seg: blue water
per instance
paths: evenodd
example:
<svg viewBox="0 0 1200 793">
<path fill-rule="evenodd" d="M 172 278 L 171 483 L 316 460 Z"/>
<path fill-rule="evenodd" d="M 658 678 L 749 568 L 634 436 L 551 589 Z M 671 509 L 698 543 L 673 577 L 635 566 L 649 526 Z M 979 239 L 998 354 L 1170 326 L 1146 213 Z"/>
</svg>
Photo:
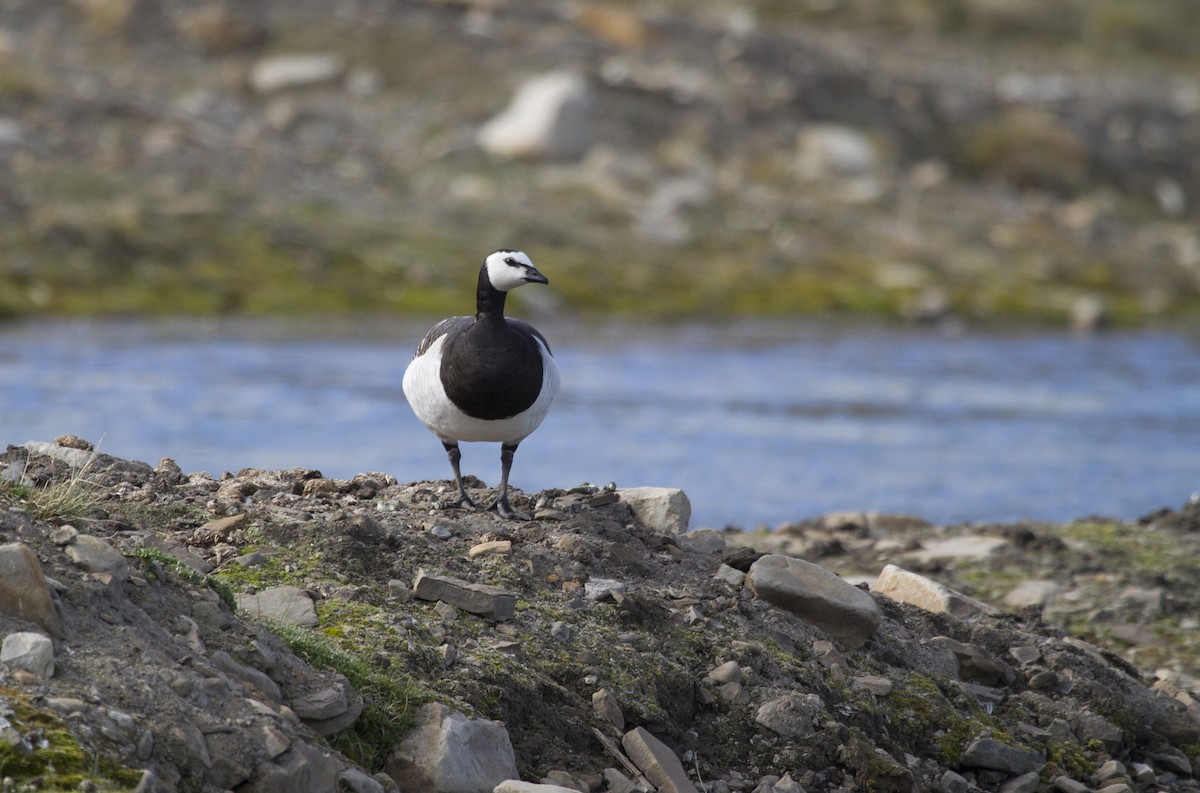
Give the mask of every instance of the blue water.
<svg viewBox="0 0 1200 793">
<path fill-rule="evenodd" d="M 1200 346 L 1195 338 L 1158 331 L 1080 337 L 1056 333 L 951 336 L 907 329 L 757 324 L 677 327 L 648 331 L 615 325 L 584 327 L 541 321 L 563 373 L 564 389 L 546 422 L 517 452 L 512 482 L 527 492 L 588 482 L 682 487 L 694 503 L 693 527 L 775 525 L 832 510 L 851 509 L 909 513 L 942 523 L 1074 518 L 1093 515 L 1133 518 L 1163 506 L 1179 506 L 1200 489 Z M 171 456 L 188 472 L 307 466 L 339 479 L 365 471 L 386 471 L 403 481 L 449 477 L 442 445 L 417 422 L 403 401 L 401 374 L 427 324 L 304 325 L 257 322 L 159 324 L 134 321 L 0 325 L 0 445 L 79 434 L 114 455 L 151 462 Z M 496 484 L 500 450 L 491 444 L 464 444 L 464 471 Z"/>
</svg>

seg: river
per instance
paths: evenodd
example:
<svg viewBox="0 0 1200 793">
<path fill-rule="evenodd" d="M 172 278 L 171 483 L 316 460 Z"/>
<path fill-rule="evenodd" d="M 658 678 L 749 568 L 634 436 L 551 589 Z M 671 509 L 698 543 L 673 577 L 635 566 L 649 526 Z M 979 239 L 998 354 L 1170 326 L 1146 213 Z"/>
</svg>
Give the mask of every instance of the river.
<svg viewBox="0 0 1200 793">
<path fill-rule="evenodd" d="M 693 501 L 693 527 L 771 526 L 833 510 L 870 510 L 914 514 L 941 523 L 1068 519 L 1092 515 L 1133 518 L 1163 506 L 1179 506 L 1200 489 L 1200 345 L 1195 337 L 1155 330 L 1082 336 L 1050 332 L 944 334 L 934 330 L 818 324 L 743 323 L 642 328 L 623 324 L 579 325 L 540 321 L 562 370 L 564 388 L 546 423 L 517 451 L 511 483 L 527 492 L 588 482 L 682 487 Z M 51 439 L 70 432 L 98 443 L 106 453 L 153 463 L 169 455 L 187 472 L 306 466 L 340 479 L 365 471 L 387 471 L 402 481 L 447 478 L 450 470 L 441 446 L 407 409 L 401 389 L 402 372 L 428 323 L 224 321 L 162 321 L 32 322 L 0 326 L 0 444 Z M 464 444 L 463 468 L 493 485 L 499 480 L 498 446 Z"/>
</svg>

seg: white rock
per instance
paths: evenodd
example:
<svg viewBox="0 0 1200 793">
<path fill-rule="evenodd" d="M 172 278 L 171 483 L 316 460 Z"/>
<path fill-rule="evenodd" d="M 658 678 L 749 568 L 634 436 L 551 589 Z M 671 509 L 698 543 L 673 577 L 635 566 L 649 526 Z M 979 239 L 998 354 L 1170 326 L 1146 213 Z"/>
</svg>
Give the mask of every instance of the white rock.
<svg viewBox="0 0 1200 793">
<path fill-rule="evenodd" d="M 691 504 L 686 494 L 679 488 L 650 487 L 618 488 L 620 499 L 630 507 L 639 521 L 649 528 L 664 532 L 679 533 L 686 531 L 691 515 Z"/>
<path fill-rule="evenodd" d="M 875 146 L 867 136 L 851 128 L 835 124 L 817 123 L 807 125 L 800 130 L 797 137 L 796 156 L 797 170 L 802 177 L 810 179 L 833 177 L 860 176 L 874 172 L 878 166 L 878 156 Z"/>
<path fill-rule="evenodd" d="M 581 75 L 571 72 L 552 72 L 527 81 L 518 88 L 507 108 L 482 126 L 477 133 L 477 142 L 484 150 L 496 155 L 514 158 L 539 157 L 574 158 L 582 155 L 591 145 L 590 116 L 591 96 L 587 83 Z"/>
<path fill-rule="evenodd" d="M 327 53 L 270 56 L 257 61 L 251 68 L 248 79 L 251 88 L 260 93 L 268 93 L 288 88 L 308 86 L 336 79 L 342 75 L 345 69 L 345 61 L 340 55 Z"/>
<path fill-rule="evenodd" d="M 423 706 L 418 717 L 418 725 L 395 751 L 387 763 L 386 772 L 403 790 L 455 793 L 491 793 L 502 781 L 518 779 L 515 756 L 508 733 L 501 723 L 480 719 L 472 719 L 438 702 Z"/>
<path fill-rule="evenodd" d="M 6 636 L 0 649 L 0 663 L 6 664 L 13 669 L 21 669 L 31 672 L 45 681 L 54 675 L 54 649 L 52 640 L 42 634 L 31 632 L 17 632 Z"/>
<path fill-rule="evenodd" d="M 493 793 L 578 793 L 577 790 L 552 784 L 542 784 L 513 780 L 506 780 L 493 788 Z"/>
<path fill-rule="evenodd" d="M 735 587 L 740 587 L 744 584 L 745 578 L 745 573 L 737 569 L 725 564 L 721 564 L 713 577 Z"/>
<path fill-rule="evenodd" d="M 994 613 L 995 609 L 986 604 L 950 589 L 937 582 L 890 564 L 884 567 L 871 589 L 899 602 L 907 603 L 935 613 L 947 613 L 960 618 L 965 618 L 973 615 Z"/>
</svg>

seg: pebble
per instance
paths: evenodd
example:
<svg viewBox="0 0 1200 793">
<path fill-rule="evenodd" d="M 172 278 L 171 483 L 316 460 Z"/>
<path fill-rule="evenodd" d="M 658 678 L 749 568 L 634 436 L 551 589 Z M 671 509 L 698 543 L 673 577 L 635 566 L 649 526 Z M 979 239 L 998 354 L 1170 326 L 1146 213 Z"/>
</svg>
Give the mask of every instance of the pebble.
<svg viewBox="0 0 1200 793">
<path fill-rule="evenodd" d="M 480 127 L 476 136 L 477 144 L 488 153 L 509 158 L 578 158 L 591 146 L 592 137 L 590 117 L 592 96 L 586 80 L 574 72 L 556 71 L 531 78 L 519 86 L 507 108 Z"/>
<path fill-rule="evenodd" d="M 708 680 L 717 683 L 742 682 L 742 670 L 740 664 L 735 660 L 731 660 L 720 665 L 711 670 L 706 676 Z"/>
<path fill-rule="evenodd" d="M 0 544 L 0 611 L 32 623 L 56 638 L 62 638 L 63 634 L 60 622 L 47 581 L 37 557 L 27 545 L 19 543 Z"/>
<path fill-rule="evenodd" d="M 494 555 L 507 555 L 512 553 L 512 540 L 495 540 L 477 544 L 469 549 L 467 555 L 469 559 L 475 559 L 483 556 Z"/>
<path fill-rule="evenodd" d="M 614 600 L 614 595 L 626 593 L 626 586 L 623 582 L 612 579 L 600 578 L 591 578 L 584 585 L 585 596 L 588 600 L 600 602 Z"/>
<path fill-rule="evenodd" d="M 331 81 L 341 76 L 345 69 L 345 62 L 341 55 L 326 53 L 296 54 L 270 56 L 257 61 L 251 68 L 248 78 L 249 86 L 258 93 L 270 93 L 286 89 L 304 87 Z"/>
<path fill-rule="evenodd" d="M 877 592 L 897 601 L 914 605 L 934 613 L 945 613 L 964 619 L 975 615 L 995 613 L 995 609 L 979 601 L 962 594 L 926 577 L 911 572 L 889 563 L 884 567 L 875 583 L 871 587 L 871 592 Z"/>
<path fill-rule="evenodd" d="M 882 612 L 870 595 L 843 580 L 823 567 L 796 558 L 780 555 L 767 555 L 757 560 L 751 567 L 748 576 L 749 585 L 758 597 L 816 626 L 851 650 L 860 647 L 877 631 L 882 619 Z"/>
<path fill-rule="evenodd" d="M 26 670 L 42 680 L 49 680 L 54 675 L 54 648 L 51 639 L 39 633 L 27 632 L 17 632 L 6 635 L 0 650 L 0 663 L 6 664 L 11 670 Z"/>
<path fill-rule="evenodd" d="M 630 760 L 636 765 L 651 783 L 655 785 L 660 793 L 696 793 L 696 789 L 684 769 L 679 759 L 673 751 L 643 727 L 638 727 L 624 734 L 622 741 L 622 746 Z"/>
</svg>

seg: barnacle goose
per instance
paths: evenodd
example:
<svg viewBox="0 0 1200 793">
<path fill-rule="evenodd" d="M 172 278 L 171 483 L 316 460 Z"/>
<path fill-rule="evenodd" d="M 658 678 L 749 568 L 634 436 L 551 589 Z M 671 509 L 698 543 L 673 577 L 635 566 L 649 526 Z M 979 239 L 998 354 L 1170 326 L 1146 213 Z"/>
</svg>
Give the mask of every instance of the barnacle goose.
<svg viewBox="0 0 1200 793">
<path fill-rule="evenodd" d="M 451 317 L 438 322 L 420 343 L 403 377 L 403 392 L 418 419 L 441 440 L 447 452 L 463 504 L 479 510 L 464 488 L 460 467 L 460 442 L 500 442 L 502 468 L 498 498 L 488 507 L 508 519 L 529 519 L 511 508 L 506 489 L 516 447 L 541 424 L 559 388 L 559 374 L 548 344 L 540 332 L 525 322 L 503 316 L 507 292 L 528 283 L 548 284 L 548 279 L 535 268 L 526 253 L 501 248 L 486 257 L 478 275 L 475 317 Z"/>
</svg>

